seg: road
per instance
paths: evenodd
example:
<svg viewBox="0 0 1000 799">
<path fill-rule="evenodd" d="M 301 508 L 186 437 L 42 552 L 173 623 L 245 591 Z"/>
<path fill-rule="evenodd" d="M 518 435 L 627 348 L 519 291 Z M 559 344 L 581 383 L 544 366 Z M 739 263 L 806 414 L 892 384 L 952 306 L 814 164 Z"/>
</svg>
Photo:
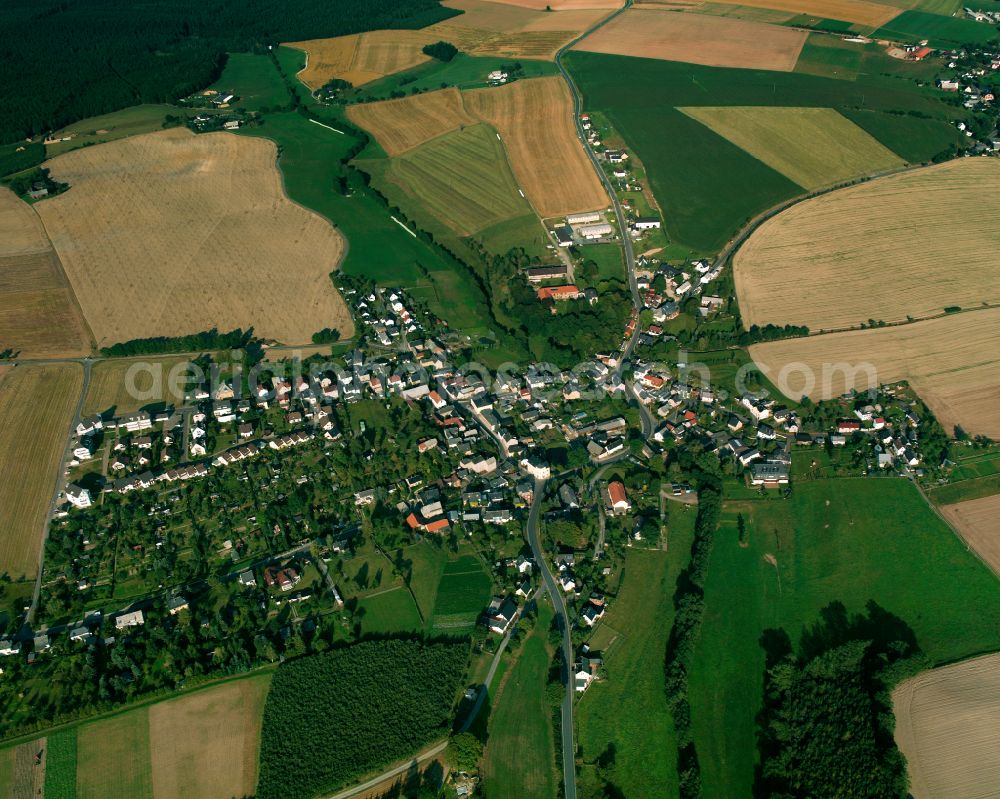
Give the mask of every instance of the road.
<svg viewBox="0 0 1000 799">
<path fill-rule="evenodd" d="M 571 76 L 562 63 L 563 55 L 577 43 L 622 13 L 632 5 L 633 0 L 627 0 L 622 8 L 602 20 L 562 47 L 555 55 L 555 62 L 562 76 L 570 89 L 573 100 L 573 108 L 574 122 L 579 139 L 612 202 L 622 241 L 625 258 L 627 275 L 634 306 L 637 313 L 642 310 L 643 304 L 637 283 L 635 272 L 635 258 L 633 244 L 628 232 L 625 215 L 615 189 L 592 148 L 588 143 L 581 119 L 582 107 L 582 95 Z M 619 368 L 629 359 L 639 337 L 634 331 L 624 348 Z"/>
<path fill-rule="evenodd" d="M 536 479 L 534 486 L 533 497 L 527 524 L 527 537 L 532 550 L 533 556 L 541 571 L 544 587 L 550 594 L 563 634 L 562 648 L 566 671 L 565 692 L 561 710 L 561 744 L 563 768 L 564 799 L 576 799 L 575 749 L 573 720 L 574 698 L 574 686 L 572 676 L 572 669 L 574 661 L 569 618 L 561 590 L 550 569 L 539 539 L 539 517 L 546 481 Z"/>
</svg>

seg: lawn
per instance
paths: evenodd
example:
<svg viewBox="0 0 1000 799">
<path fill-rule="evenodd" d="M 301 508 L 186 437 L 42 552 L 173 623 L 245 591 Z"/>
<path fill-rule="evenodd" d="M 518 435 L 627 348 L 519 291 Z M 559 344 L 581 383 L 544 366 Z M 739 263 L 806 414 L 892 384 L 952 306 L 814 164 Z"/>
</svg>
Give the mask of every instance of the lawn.
<svg viewBox="0 0 1000 799">
<path fill-rule="evenodd" d="M 860 45 L 845 41 L 838 37 L 815 33 L 809 35 L 801 51 L 795 67 L 795 72 L 845 80 L 854 80 L 857 76 L 862 61 L 863 51 Z"/>
<path fill-rule="evenodd" d="M 952 125 L 942 120 L 920 118 L 864 109 L 843 109 L 842 114 L 894 152 L 911 164 L 926 163 L 951 144 L 959 144 L 963 139 L 962 134 Z"/>
<path fill-rule="evenodd" d="M 443 548 L 426 539 L 402 549 L 404 560 L 409 561 L 411 572 L 409 586 L 423 617 L 429 620 L 432 614 L 440 580 L 444 571 L 447 555 Z"/>
<path fill-rule="evenodd" d="M 624 283 L 626 278 L 623 259 L 622 249 L 618 244 L 607 243 L 599 244 L 582 245 L 577 248 L 581 256 L 586 261 L 591 259 L 597 266 L 596 278 L 593 282 L 595 285 L 607 280 L 617 280 Z M 588 282 L 578 279 L 577 283 L 586 286 Z M 579 268 L 576 273 L 579 279 Z"/>
<path fill-rule="evenodd" d="M 69 728 L 47 736 L 44 793 L 46 799 L 73 799 L 77 796 L 76 783 L 77 761 L 77 728 Z"/>
<path fill-rule="evenodd" d="M 471 555 L 464 555 L 445 564 L 438 586 L 431 623 L 431 627 L 438 631 L 445 631 L 452 628 L 470 628 L 489 603 L 492 588 L 491 580 L 484 570 L 478 557 Z"/>
<path fill-rule="evenodd" d="M 269 56 L 244 53 L 230 53 L 222 74 L 210 88 L 220 92 L 233 92 L 239 97 L 232 105 L 250 111 L 258 111 L 264 108 L 287 105 L 289 98 L 285 83 Z"/>
<path fill-rule="evenodd" d="M 651 188 L 663 211 L 666 231 L 672 240 L 703 253 L 716 252 L 749 218 L 781 201 L 803 193 L 802 188 L 703 125 L 678 111 L 677 107 L 720 106 L 761 106 L 851 108 L 898 112 L 917 111 L 939 120 L 962 118 L 964 111 L 946 105 L 934 94 L 881 68 L 859 74 L 854 81 L 808 74 L 708 67 L 683 63 L 576 52 L 567 54 L 566 64 L 584 95 L 586 109 L 605 113 L 631 149 L 637 153 L 649 175 Z M 953 134 L 942 127 L 927 127 L 927 120 L 901 116 L 904 124 L 912 119 L 920 141 L 932 137 L 939 142 L 936 153 L 953 141 Z M 859 125 L 891 150 L 899 135 L 891 125 Z M 882 129 L 890 131 L 885 141 L 879 136 Z M 618 79 L 621 74 L 630 75 L 627 84 Z M 922 143 L 918 156 L 930 148 Z"/>
<path fill-rule="evenodd" d="M 348 238 L 349 250 L 342 267 L 345 273 L 363 275 L 384 285 L 435 286 L 441 281 L 443 290 L 429 294 L 430 308 L 456 328 L 464 330 L 481 330 L 491 324 L 482 292 L 465 267 L 447 258 L 396 223 L 371 191 L 359 184 L 352 185 L 350 197 L 337 190 L 337 181 L 343 174 L 340 159 L 347 156 L 355 140 L 314 123 L 296 112 L 268 115 L 263 127 L 242 129 L 241 134 L 272 138 L 280 148 L 279 166 L 284 176 L 285 189 L 291 199 L 329 219 Z M 339 120 L 330 118 L 328 123 L 335 128 Z"/>
<path fill-rule="evenodd" d="M 149 707 L 141 707 L 101 720 L 82 725 L 78 734 L 78 751 L 77 790 L 79 799 L 153 799 L 149 736 Z"/>
<path fill-rule="evenodd" d="M 922 651 L 937 665 L 1000 647 L 1000 584 L 929 509 L 910 482 L 889 478 L 820 480 L 796 484 L 791 500 L 774 498 L 726 502 L 705 586 L 706 611 L 688 682 L 692 721 L 706 796 L 750 796 L 756 759 L 755 715 L 760 710 L 764 653 L 758 642 L 764 630 L 781 626 L 796 644 L 804 626 L 817 622 L 819 611 L 833 601 L 842 601 L 851 612 L 861 612 L 870 599 L 911 626 Z M 736 522 L 739 512 L 748 520 L 749 544 L 744 549 L 737 543 Z"/>
<path fill-rule="evenodd" d="M 547 640 L 553 613 L 550 603 L 546 600 L 539 604 L 539 610 L 534 629 L 522 645 L 515 664 L 510 668 L 494 705 L 489 724 L 482 770 L 486 795 L 524 799 L 556 799 L 558 782 L 555 771 L 555 744 L 552 720 L 553 708 L 546 697 L 546 682 L 553 651 Z"/>
<path fill-rule="evenodd" d="M 551 241 L 539 219 L 533 212 L 495 224 L 478 232 L 473 238 L 480 241 L 485 248 L 493 254 L 504 255 L 514 248 L 524 249 L 530 256 L 546 257 L 551 255 L 547 248 Z"/>
<path fill-rule="evenodd" d="M 944 16 L 919 10 L 906 10 L 877 31 L 874 36 L 883 36 L 898 40 L 915 42 L 926 39 L 932 47 L 949 47 L 968 44 L 983 44 L 1000 39 L 1000 34 L 994 26 L 976 22 L 970 19 Z"/>
<path fill-rule="evenodd" d="M 403 585 L 374 593 L 360 600 L 359 605 L 363 612 L 360 622 L 362 635 L 419 631 L 421 627 L 421 619 L 412 595 Z"/>
<path fill-rule="evenodd" d="M 685 516 L 695 517 L 693 508 L 685 515 L 685 506 L 670 504 L 671 517 L 678 516 L 678 525 L 670 524 L 670 552 L 630 550 L 626 556 L 622 587 L 604 619 L 598 625 L 590 644 L 596 649 L 604 647 L 605 679 L 592 684 L 576 706 L 577 743 L 584 761 L 583 776 L 589 775 L 596 759 L 608 759 L 608 752 L 613 752 L 607 778 L 624 797 L 665 796 L 677 795 L 674 727 L 665 696 L 663 658 L 674 615 L 673 598 L 678 572 L 686 564 L 692 536 Z"/>
</svg>

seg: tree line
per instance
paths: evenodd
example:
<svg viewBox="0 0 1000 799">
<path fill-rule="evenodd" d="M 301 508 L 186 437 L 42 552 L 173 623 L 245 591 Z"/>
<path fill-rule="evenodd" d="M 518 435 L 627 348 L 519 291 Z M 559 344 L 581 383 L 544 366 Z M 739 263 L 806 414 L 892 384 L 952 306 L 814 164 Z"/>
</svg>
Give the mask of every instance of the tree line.
<svg viewBox="0 0 1000 799">
<path fill-rule="evenodd" d="M 220 333 L 217 328 L 185 336 L 169 337 L 162 336 L 137 339 L 115 344 L 101 349 L 101 355 L 108 357 L 126 357 L 136 355 L 178 353 L 210 350 L 241 349 L 247 346 L 253 338 L 253 328 L 243 331 L 240 327 L 226 333 Z"/>
<path fill-rule="evenodd" d="M 456 14 L 433 0 L 330 0 L 322 5 L 301 0 L 171 0 L 167 3 L 134 4 L 125 0 L 14 0 L 5 4 L 0 27 L 0 142 L 11 142 L 58 129 L 80 119 L 106 113 L 140 103 L 173 102 L 218 80 L 229 52 L 266 52 L 269 46 L 285 41 L 336 36 L 383 28 L 420 28 Z"/>
<path fill-rule="evenodd" d="M 435 738 L 447 735 L 454 702 L 464 674 L 469 651 L 468 643 L 430 643 L 409 639 L 369 640 L 314 656 L 286 661 L 276 671 L 266 702 L 262 724 L 258 799 L 272 799 L 311 796 L 334 789 L 354 778 L 410 756 Z"/>
</svg>

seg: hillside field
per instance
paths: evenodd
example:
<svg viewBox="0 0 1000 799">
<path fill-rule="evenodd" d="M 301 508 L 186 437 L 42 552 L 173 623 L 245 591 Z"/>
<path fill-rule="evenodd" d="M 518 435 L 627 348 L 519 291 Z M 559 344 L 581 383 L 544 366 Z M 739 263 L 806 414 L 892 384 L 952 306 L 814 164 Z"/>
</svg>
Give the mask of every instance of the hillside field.
<svg viewBox="0 0 1000 799">
<path fill-rule="evenodd" d="M 968 500 L 954 504 L 940 506 L 939 510 L 972 548 L 992 569 L 1000 575 L 1000 526 L 996 523 L 1000 515 L 1000 493 Z"/>
<path fill-rule="evenodd" d="M 687 114 L 805 189 L 812 190 L 861 176 L 900 167 L 904 161 L 856 125 L 831 108 L 782 108 L 729 106 L 680 108 Z"/>
<path fill-rule="evenodd" d="M 257 335 L 287 343 L 309 342 L 314 331 L 336 326 L 346 338 L 354 333 L 350 316 L 328 275 L 339 266 L 344 238 L 323 219 L 288 201 L 275 165 L 275 148 L 266 142 L 222 133 L 195 135 L 184 129 L 173 129 L 70 152 L 47 163 L 55 177 L 70 183 L 72 190 L 36 206 L 100 346 L 144 337 L 184 335 L 216 327 L 222 330 L 254 327 Z"/>
<path fill-rule="evenodd" d="M 450 88 L 444 90 L 377 102 L 349 106 L 346 113 L 350 121 L 371 133 L 389 156 L 398 156 L 437 137 L 466 126 L 475 124 L 476 120 L 465 111 L 458 89 Z"/>
<path fill-rule="evenodd" d="M 926 321 L 885 328 L 842 332 L 752 345 L 749 350 L 755 362 L 784 393 L 797 401 L 804 393 L 814 400 L 835 397 L 852 387 L 861 390 L 868 388 L 872 375 L 879 384 L 907 380 L 932 410 L 947 432 L 958 424 L 970 433 L 1000 437 L 1000 353 L 996 345 L 996 331 L 1000 322 L 1000 307 L 986 310 L 948 315 Z"/>
<path fill-rule="evenodd" d="M 756 9 L 765 9 L 786 12 L 790 15 L 802 14 L 826 19 L 839 20 L 873 28 L 883 25 L 900 13 L 900 9 L 891 3 L 880 3 L 867 0 L 739 0 L 738 6 Z M 727 3 L 723 7 L 731 5 Z"/>
<path fill-rule="evenodd" d="M 34 577 L 47 513 L 55 488 L 73 416 L 82 386 L 82 368 L 76 364 L 55 364 L 42 366 L 30 365 L 17 366 L 0 380 L 0 469 L 18 478 L 2 481 L 0 488 L 0 574 L 5 572 L 13 578 Z"/>
<path fill-rule="evenodd" d="M 60 261 L 49 240 L 34 207 L 27 204 L 6 188 L 0 187 L 0 351 L 10 349 L 24 358 L 80 356 L 90 351 L 90 334 Z"/>
<path fill-rule="evenodd" d="M 745 20 L 696 14 L 683 14 L 657 8 L 640 7 L 628 9 L 575 45 L 573 49 L 596 53 L 614 54 L 693 63 L 711 66 L 788 71 L 793 70 L 808 33 L 802 31 Z"/>
<path fill-rule="evenodd" d="M 918 644 L 932 663 L 943 663 L 1000 647 L 1000 583 L 932 512 L 909 481 L 859 478 L 798 482 L 791 498 L 726 501 L 705 584 L 705 614 L 689 677 L 692 722 L 706 796 L 750 796 L 755 759 L 755 717 L 761 706 L 765 653 L 758 640 L 765 629 L 781 627 L 797 645 L 804 626 L 818 622 L 820 609 L 837 600 L 852 613 L 862 612 L 870 599 L 912 627 Z M 747 521 L 748 547 L 740 547 L 737 537 L 737 515 L 742 513 Z"/>
<path fill-rule="evenodd" d="M 992 654 L 925 672 L 900 684 L 893 693 L 893 707 L 896 718 L 895 740 L 906 758 L 911 792 L 914 799 L 975 799 L 992 795 L 1000 781 L 1000 751 L 996 744 L 996 732 L 1000 722 L 1000 654 Z"/>
<path fill-rule="evenodd" d="M 735 283 L 744 324 L 804 324 L 814 331 L 855 326 L 872 318 L 889 322 L 935 315 L 950 306 L 969 308 L 1000 302 L 1000 270 L 996 269 L 995 251 L 1000 245 L 1000 164 L 992 159 L 960 159 L 835 191 L 801 202 L 763 223 L 733 257 Z"/>
</svg>

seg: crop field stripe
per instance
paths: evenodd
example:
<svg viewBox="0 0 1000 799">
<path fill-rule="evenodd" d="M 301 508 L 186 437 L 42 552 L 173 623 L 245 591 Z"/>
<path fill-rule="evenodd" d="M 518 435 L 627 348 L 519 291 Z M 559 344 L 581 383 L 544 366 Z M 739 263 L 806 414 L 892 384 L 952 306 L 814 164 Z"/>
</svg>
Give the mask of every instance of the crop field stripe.
<svg viewBox="0 0 1000 799">
<path fill-rule="evenodd" d="M 150 742 L 149 707 L 141 707 L 109 718 L 82 725 L 78 732 L 78 752 L 77 791 L 78 799 L 153 799 Z"/>
<path fill-rule="evenodd" d="M 72 727 L 49 735 L 47 739 L 44 795 L 46 799 L 76 799 L 77 761 L 77 728 Z"/>
</svg>

